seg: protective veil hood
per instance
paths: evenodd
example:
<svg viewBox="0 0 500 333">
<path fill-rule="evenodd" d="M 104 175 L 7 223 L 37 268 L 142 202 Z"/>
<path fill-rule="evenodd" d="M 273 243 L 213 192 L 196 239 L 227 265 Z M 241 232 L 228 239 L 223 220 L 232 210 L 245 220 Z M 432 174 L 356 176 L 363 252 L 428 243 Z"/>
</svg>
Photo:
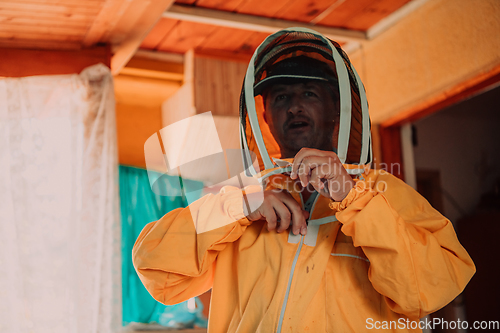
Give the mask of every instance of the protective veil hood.
<svg viewBox="0 0 500 333">
<path fill-rule="evenodd" d="M 369 170 L 372 159 L 370 124 L 367 101 L 364 88 L 358 75 L 348 58 L 339 45 L 317 32 L 306 28 L 289 28 L 277 32 L 267 37 L 261 45 L 256 49 L 248 66 L 240 98 L 240 136 L 245 168 L 255 175 L 262 172 L 258 175 L 264 178 L 268 175 L 290 171 L 279 160 L 275 161 L 281 156 L 279 147 L 271 133 L 269 128 L 264 119 L 264 100 L 260 93 L 259 88 L 269 77 L 268 69 L 274 64 L 291 57 L 306 56 L 323 62 L 328 65 L 336 76 L 340 101 L 340 116 L 338 134 L 336 138 L 332 138 L 332 142 L 337 143 L 337 154 L 349 173 L 353 175 L 359 175 Z M 252 152 L 256 155 L 260 170 L 256 170 L 252 165 Z"/>
</svg>

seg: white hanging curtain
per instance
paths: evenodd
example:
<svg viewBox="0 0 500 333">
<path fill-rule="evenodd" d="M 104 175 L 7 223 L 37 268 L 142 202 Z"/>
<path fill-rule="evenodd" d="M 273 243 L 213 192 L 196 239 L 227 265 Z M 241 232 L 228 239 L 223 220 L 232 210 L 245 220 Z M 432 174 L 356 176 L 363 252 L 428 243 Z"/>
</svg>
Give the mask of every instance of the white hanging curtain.
<svg viewBox="0 0 500 333">
<path fill-rule="evenodd" d="M 108 68 L 103 65 L 95 65 L 86 69 L 79 75 L 42 76 L 0 80 L 0 332 L 75 333 L 101 333 L 117 331 L 121 324 L 120 236 L 117 182 L 117 153 L 115 119 L 115 105 L 112 77 Z"/>
</svg>

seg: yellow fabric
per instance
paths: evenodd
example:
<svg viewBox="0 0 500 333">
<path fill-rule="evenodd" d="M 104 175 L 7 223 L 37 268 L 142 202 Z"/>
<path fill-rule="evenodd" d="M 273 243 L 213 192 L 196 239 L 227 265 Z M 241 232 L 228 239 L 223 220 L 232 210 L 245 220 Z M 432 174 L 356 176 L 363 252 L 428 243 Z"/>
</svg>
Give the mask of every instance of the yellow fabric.
<svg viewBox="0 0 500 333">
<path fill-rule="evenodd" d="M 319 196 L 310 220 L 335 215 L 339 221 L 320 225 L 315 246 L 302 245 L 293 275 L 281 332 L 368 332 L 367 321 L 399 321 L 414 320 L 443 307 L 461 292 L 476 270 L 473 262 L 458 240 L 450 222 L 429 205 L 427 201 L 406 184 L 387 173 L 371 170 L 356 185 L 342 202 L 332 202 L 325 197 Z M 213 288 L 209 322 L 209 333 L 244 332 L 276 332 L 293 261 L 300 244 L 288 243 L 288 233 L 267 232 L 265 221 L 248 222 L 241 210 L 242 194 L 241 190 L 225 188 L 220 194 L 207 196 L 199 200 L 189 208 L 175 210 L 156 222 L 148 224 L 141 233 L 133 249 L 133 260 L 139 276 L 154 298 L 165 304 L 175 304 Z M 231 215 L 236 221 L 207 232 L 197 234 L 192 216 L 216 222 Z M 282 174 L 272 179 L 274 186 L 294 189 L 289 185 L 279 184 L 290 179 Z M 409 331 L 398 326 L 393 331 Z M 291 194 L 300 202 L 298 193 Z"/>
<path fill-rule="evenodd" d="M 138 238 L 133 250 L 133 262 L 141 279 L 154 298 L 165 304 L 176 304 L 213 288 L 208 333 L 241 332 L 276 332 L 284 308 L 281 332 L 371 332 L 370 325 L 382 321 L 399 332 L 413 331 L 411 322 L 443 307 L 460 293 L 475 272 L 474 264 L 459 242 L 450 222 L 436 211 L 413 189 L 388 173 L 370 170 L 370 165 L 343 165 L 353 173 L 364 173 L 342 203 L 319 196 L 309 217 L 308 235 L 289 238 L 288 232 L 267 231 L 265 221 L 250 221 L 243 216 L 243 192 L 235 188 L 225 188 L 218 195 L 207 195 L 184 209 L 179 209 L 146 226 Z M 261 172 L 256 177 L 267 178 L 268 186 L 288 190 L 301 205 L 300 186 L 285 174 L 273 174 L 283 168 L 265 169 L 247 114 L 245 135 L 249 150 L 257 155 Z M 261 95 L 255 97 L 258 124 L 270 158 L 280 158 L 280 150 L 265 121 L 263 100 Z M 259 187 L 245 189 L 246 194 L 258 191 Z M 328 223 L 317 226 L 318 220 Z"/>
</svg>

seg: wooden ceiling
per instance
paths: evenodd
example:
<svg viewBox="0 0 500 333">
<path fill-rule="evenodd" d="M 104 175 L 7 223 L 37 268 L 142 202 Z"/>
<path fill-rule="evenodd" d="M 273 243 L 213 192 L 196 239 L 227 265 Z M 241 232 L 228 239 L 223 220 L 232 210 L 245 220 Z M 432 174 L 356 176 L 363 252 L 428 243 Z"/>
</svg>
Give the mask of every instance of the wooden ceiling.
<svg viewBox="0 0 500 333">
<path fill-rule="evenodd" d="M 234 28 L 223 27 L 193 22 L 162 18 L 143 41 L 140 46 L 142 49 L 183 54 L 192 48 L 198 53 L 205 54 L 221 54 L 222 56 L 237 57 L 241 55 L 251 55 L 257 46 L 264 40 L 268 33 L 251 31 Z"/>
<path fill-rule="evenodd" d="M 339 27 L 354 30 L 365 31 L 385 17 L 398 9 L 411 0 L 306 0 L 274 0 L 270 1 L 254 0 L 230 0 L 226 1 L 218 0 L 176 0 L 175 5 L 185 5 L 230 12 L 305 23 L 315 24 L 322 26 Z"/>
<path fill-rule="evenodd" d="M 278 0 L 271 1 L 253 0 L 177 0 L 165 13 L 141 44 L 140 48 L 163 52 L 184 53 L 190 49 L 195 49 L 196 53 L 222 55 L 245 59 L 249 57 L 266 36 L 280 28 L 292 26 L 303 26 L 315 29 L 342 43 L 370 39 L 370 29 L 406 5 L 410 0 Z"/>
<path fill-rule="evenodd" d="M 113 72 L 118 73 L 139 48 L 155 52 L 182 54 L 191 49 L 203 54 L 219 54 L 232 57 L 248 57 L 267 35 L 284 27 L 300 25 L 313 28 L 343 43 L 354 42 L 375 38 L 378 33 L 403 17 L 405 13 L 426 0 L 196 0 L 70 0 L 0 0 L 0 47 L 59 50 L 78 50 L 101 44 L 111 44 L 113 53 L 111 64 Z"/>
<path fill-rule="evenodd" d="M 100 44 L 108 44 L 112 46 L 113 56 L 111 60 L 111 65 L 115 73 L 123 67 L 133 55 L 148 32 L 161 16 L 164 11 L 172 4 L 174 0 L 130 0 L 126 1 L 120 0 L 0 0 L 0 47 L 30 49 L 61 50 L 77 50 L 91 47 Z"/>
</svg>

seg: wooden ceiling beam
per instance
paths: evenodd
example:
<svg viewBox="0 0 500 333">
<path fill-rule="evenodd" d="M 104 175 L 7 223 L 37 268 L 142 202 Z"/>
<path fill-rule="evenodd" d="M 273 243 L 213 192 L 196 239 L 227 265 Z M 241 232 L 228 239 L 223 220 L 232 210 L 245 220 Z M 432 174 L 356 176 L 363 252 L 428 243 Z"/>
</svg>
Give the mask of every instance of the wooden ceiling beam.
<svg viewBox="0 0 500 333">
<path fill-rule="evenodd" d="M 153 70 L 135 68 L 125 67 L 120 71 L 120 75 L 124 75 L 143 78 L 152 79 L 171 81 L 175 81 L 182 82 L 184 77 L 183 74 L 168 72 L 157 71 Z"/>
<path fill-rule="evenodd" d="M 130 15 L 134 13 L 124 13 L 127 15 L 127 19 L 120 21 L 116 29 L 126 37 L 117 44 L 117 45 L 112 42 L 114 55 L 111 60 L 111 70 L 113 74 L 117 74 L 126 64 L 138 49 L 141 43 L 150 31 L 161 17 L 163 12 L 175 1 L 173 0 L 157 0 L 153 1 L 135 0 L 146 6 L 143 10 L 138 13 L 131 27 L 130 20 Z"/>
<path fill-rule="evenodd" d="M 196 7 L 188 7 L 174 4 L 168 10 L 164 12 L 162 16 L 167 18 L 213 25 L 260 32 L 273 33 L 281 29 L 298 26 L 312 29 L 319 32 L 332 39 L 340 42 L 361 41 L 366 41 L 367 37 L 365 32 L 314 25 L 301 22 L 283 20 L 229 12 Z"/>
<path fill-rule="evenodd" d="M 175 0 L 156 0 L 152 1 L 136 0 L 123 1 L 121 0 L 106 0 L 85 36 L 83 40 L 83 46 L 87 47 L 101 43 L 106 43 L 111 45 L 113 55 L 111 61 L 111 70 L 113 74 L 118 74 L 138 49 L 141 43 L 148 33 L 154 26 L 161 17 L 162 14 Z"/>
<path fill-rule="evenodd" d="M 102 40 L 106 34 L 108 34 L 115 26 L 117 22 L 127 8 L 130 4 L 130 1 L 110 0 L 106 0 L 98 14 L 94 19 L 92 24 L 88 30 L 82 42 L 83 47 L 88 47 L 96 44 Z"/>
<path fill-rule="evenodd" d="M 139 49 L 135 54 L 134 57 L 137 58 L 141 58 L 160 61 L 163 62 L 180 64 L 184 64 L 184 55 L 180 54 L 164 52 Z"/>
</svg>

